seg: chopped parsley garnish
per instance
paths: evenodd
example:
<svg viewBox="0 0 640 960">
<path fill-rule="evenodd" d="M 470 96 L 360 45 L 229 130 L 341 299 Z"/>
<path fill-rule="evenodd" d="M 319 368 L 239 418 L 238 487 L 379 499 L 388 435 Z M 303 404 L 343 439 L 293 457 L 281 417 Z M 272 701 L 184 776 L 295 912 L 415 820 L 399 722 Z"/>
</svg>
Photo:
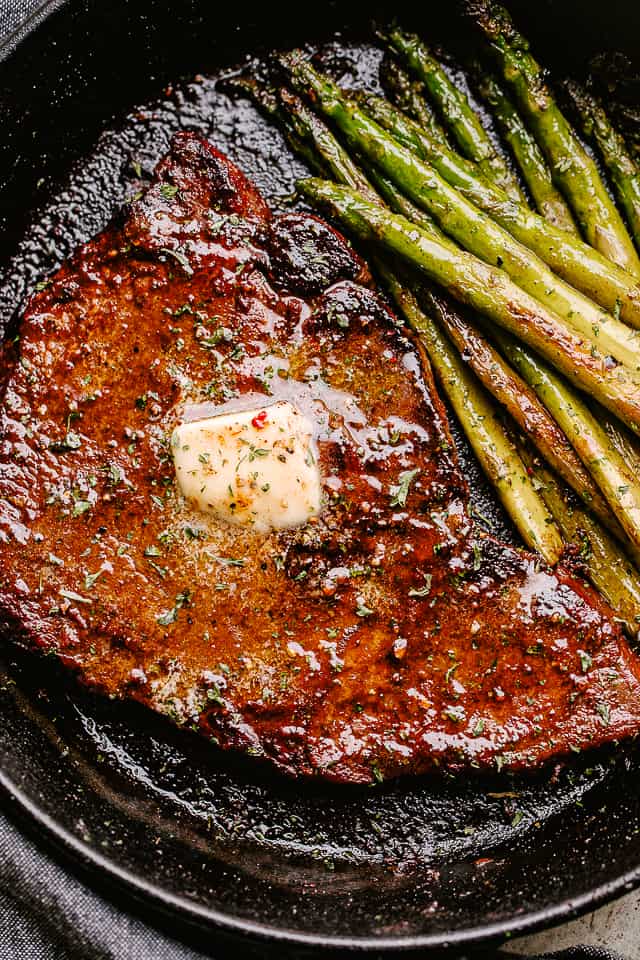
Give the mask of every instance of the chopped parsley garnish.
<svg viewBox="0 0 640 960">
<path fill-rule="evenodd" d="M 581 650 L 578 653 L 580 661 L 581 667 L 583 673 L 587 673 L 591 666 L 593 661 L 591 656 L 587 653 Z"/>
<path fill-rule="evenodd" d="M 170 200 L 174 198 L 178 192 L 178 187 L 168 184 L 161 184 L 160 190 L 162 197 L 166 200 Z"/>
<path fill-rule="evenodd" d="M 85 590 L 90 590 L 95 584 L 101 576 L 104 570 L 100 569 L 96 573 L 92 574 L 86 574 L 84 584 Z"/>
<path fill-rule="evenodd" d="M 392 490 L 391 506 L 405 506 L 411 485 L 416 476 L 420 473 L 419 469 L 401 472 L 398 479 L 398 484 Z"/>
<path fill-rule="evenodd" d="M 368 607 L 362 603 L 359 603 L 357 607 L 355 612 L 358 617 L 365 618 L 370 616 L 374 614 L 374 610 Z"/>
<path fill-rule="evenodd" d="M 167 248 L 161 248 L 161 252 L 175 259 L 187 274 L 191 276 L 194 272 L 185 254 L 180 251 Z"/>
<path fill-rule="evenodd" d="M 215 703 L 220 706 L 225 706 L 225 702 L 221 695 L 218 685 L 213 684 L 208 688 L 207 693 L 207 699 Z"/>
<path fill-rule="evenodd" d="M 165 611 L 156 617 L 157 622 L 164 627 L 177 621 L 178 613 L 181 608 L 190 603 L 191 595 L 189 590 L 177 594 L 173 608 Z"/>
<path fill-rule="evenodd" d="M 257 458 L 261 458 L 265 457 L 269 455 L 269 450 L 262 448 L 258 448 L 253 445 L 250 446 L 249 461 L 251 463 Z"/>
<path fill-rule="evenodd" d="M 54 452 L 66 452 L 78 450 L 81 447 L 82 443 L 80 436 L 73 432 L 68 432 L 62 441 L 55 441 L 50 444 L 50 449 Z"/>
<path fill-rule="evenodd" d="M 59 595 L 69 600 L 85 604 L 91 604 L 92 602 L 91 598 L 84 597 L 77 593 L 73 591 L 62 588 L 58 591 Z"/>
</svg>

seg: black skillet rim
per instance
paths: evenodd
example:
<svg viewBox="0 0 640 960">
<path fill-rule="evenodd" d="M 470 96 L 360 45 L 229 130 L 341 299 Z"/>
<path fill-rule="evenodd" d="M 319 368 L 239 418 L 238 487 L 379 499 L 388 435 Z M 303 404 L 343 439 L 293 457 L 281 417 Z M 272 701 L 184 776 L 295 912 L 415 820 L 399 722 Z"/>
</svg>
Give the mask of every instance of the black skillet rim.
<svg viewBox="0 0 640 960">
<path fill-rule="evenodd" d="M 574 898 L 567 898 L 529 914 L 525 913 L 511 919 L 444 933 L 391 937 L 345 937 L 299 932 L 289 929 L 280 929 L 250 920 L 232 917 L 217 909 L 203 906 L 164 889 L 114 862 L 77 837 L 42 809 L 0 767 L 0 791 L 9 805 L 13 805 L 46 839 L 59 863 L 69 860 L 91 878 L 93 889 L 102 896 L 104 892 L 95 881 L 98 876 L 115 890 L 133 895 L 136 903 L 150 903 L 160 916 L 176 918 L 184 925 L 183 932 L 190 930 L 216 929 L 230 936 L 248 936 L 259 942 L 291 946 L 365 953 L 374 952 L 407 952 L 429 949 L 452 951 L 459 948 L 508 942 L 514 937 L 553 927 L 584 914 L 640 886 L 640 864 L 635 868 Z M 107 899 L 114 900 L 108 891 Z"/>
</svg>

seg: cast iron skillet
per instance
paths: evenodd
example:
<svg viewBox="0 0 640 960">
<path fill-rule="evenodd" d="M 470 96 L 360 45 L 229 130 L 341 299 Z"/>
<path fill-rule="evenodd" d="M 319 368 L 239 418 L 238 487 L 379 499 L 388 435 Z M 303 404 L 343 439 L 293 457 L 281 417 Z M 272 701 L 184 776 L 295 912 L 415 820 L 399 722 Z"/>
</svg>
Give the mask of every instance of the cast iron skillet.
<svg viewBox="0 0 640 960">
<path fill-rule="evenodd" d="M 640 881 L 640 805 L 637 758 L 628 748 L 580 758 L 532 777 L 461 780 L 408 780 L 370 790 L 291 783 L 246 760 L 224 756 L 139 708 L 105 702 L 79 690 L 49 662 L 36 662 L 5 645 L 0 697 L 1 782 L 11 801 L 98 882 L 109 881 L 191 932 L 222 931 L 273 942 L 351 949 L 462 948 L 569 918 Z M 203 132 L 236 159 L 272 199 L 286 195 L 303 168 L 289 156 L 280 137 L 244 102 L 232 106 L 209 77 L 250 55 L 299 43 L 325 44 L 325 61 L 347 82 L 375 83 L 378 55 L 371 46 L 371 25 L 343 3 L 321 3 L 302 11 L 299 4 L 244 2 L 240 9 L 202 2 L 97 1 L 67 3 L 0 65 L 0 139 L 1 207 L 0 254 L 7 266 L 0 287 L 0 314 L 8 332 L 25 294 L 82 240 L 93 234 L 151 170 L 172 132 L 183 126 Z M 583 72 L 588 59 L 604 45 L 627 51 L 640 26 L 640 12 L 633 0 L 586 4 L 581 0 L 526 4 L 513 6 L 540 53 L 561 72 Z M 391 13 L 457 51 L 470 43 L 448 4 L 372 4 L 366 15 L 386 20 Z M 511 535 L 462 442 L 460 451 L 482 521 L 503 536 Z M 622 84 L 621 95 L 632 101 L 636 92 L 631 79 Z"/>
</svg>

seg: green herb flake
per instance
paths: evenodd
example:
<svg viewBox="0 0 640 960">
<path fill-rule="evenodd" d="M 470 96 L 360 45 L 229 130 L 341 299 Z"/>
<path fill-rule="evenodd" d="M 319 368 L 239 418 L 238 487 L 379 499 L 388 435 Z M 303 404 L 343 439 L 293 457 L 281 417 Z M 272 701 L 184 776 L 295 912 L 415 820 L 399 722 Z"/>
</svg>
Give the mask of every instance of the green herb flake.
<svg viewBox="0 0 640 960">
<path fill-rule="evenodd" d="M 215 703 L 220 706 L 225 707 L 225 702 L 221 695 L 220 691 L 217 685 L 213 684 L 208 688 L 207 693 L 207 699 Z"/>
<path fill-rule="evenodd" d="M 73 591 L 62 588 L 58 591 L 59 595 L 71 601 L 86 604 L 91 604 L 92 600 L 77 593 Z"/>
<path fill-rule="evenodd" d="M 179 610 L 184 606 L 189 604 L 191 600 L 191 594 L 188 590 L 178 594 L 172 609 L 164 611 L 156 617 L 157 622 L 162 626 L 167 626 L 176 622 L 178 617 Z"/>
<path fill-rule="evenodd" d="M 583 673 L 587 673 L 592 665 L 592 657 L 584 651 L 580 650 L 578 652 L 581 668 Z"/>
<path fill-rule="evenodd" d="M 178 250 L 172 250 L 168 248 L 161 248 L 160 252 L 175 259 L 189 276 L 192 276 L 194 272 L 185 254 Z"/>
<path fill-rule="evenodd" d="M 67 432 L 63 440 L 59 441 L 53 441 L 48 448 L 54 452 L 65 452 L 74 451 L 80 449 L 82 442 L 80 436 L 73 432 Z"/>
<path fill-rule="evenodd" d="M 359 603 L 355 611 L 357 616 L 361 618 L 365 618 L 370 616 L 374 614 L 374 610 L 368 607 L 362 603 Z"/>
<path fill-rule="evenodd" d="M 420 471 L 418 468 L 413 470 L 401 472 L 398 478 L 398 484 L 392 490 L 391 506 L 405 506 L 411 484 Z"/>
<path fill-rule="evenodd" d="M 104 570 L 100 569 L 96 573 L 92 574 L 88 574 L 85 576 L 84 585 L 85 590 L 90 590 L 95 584 L 102 575 Z"/>
<path fill-rule="evenodd" d="M 178 187 L 173 185 L 167 184 L 162 184 L 160 187 L 160 191 L 163 198 L 168 201 L 172 200 L 178 192 Z"/>
</svg>

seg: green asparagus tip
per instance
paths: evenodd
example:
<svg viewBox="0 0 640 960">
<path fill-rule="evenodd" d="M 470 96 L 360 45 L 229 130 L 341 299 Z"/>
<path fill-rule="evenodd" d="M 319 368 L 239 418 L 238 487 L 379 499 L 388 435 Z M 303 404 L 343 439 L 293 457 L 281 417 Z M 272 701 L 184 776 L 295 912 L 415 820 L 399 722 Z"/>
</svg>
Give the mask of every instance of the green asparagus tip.
<svg viewBox="0 0 640 960">
<path fill-rule="evenodd" d="M 302 49 L 298 48 L 290 51 L 278 54 L 276 58 L 278 64 L 288 73 L 292 73 L 303 68 L 305 64 L 308 64 L 308 57 Z"/>
<path fill-rule="evenodd" d="M 373 28 L 374 36 L 382 42 L 386 44 L 389 40 L 390 37 L 393 32 L 399 29 L 399 22 L 395 18 L 390 21 L 388 21 L 383 24 L 377 23 L 379 22 L 374 23 Z"/>
<path fill-rule="evenodd" d="M 525 37 L 517 30 L 510 15 L 506 9 L 492 0 L 462 0 L 462 5 L 465 12 L 471 19 L 480 24 L 487 37 L 497 43 L 503 42 L 512 47 L 523 50 L 529 50 L 529 44 Z"/>
<path fill-rule="evenodd" d="M 567 95 L 573 107 L 580 113 L 584 131 L 587 137 L 592 137 L 594 130 L 594 120 L 591 111 L 600 106 L 595 99 L 580 84 L 575 81 L 570 79 L 566 79 L 561 84 L 561 88 Z"/>
<path fill-rule="evenodd" d="M 268 114 L 275 116 L 278 112 L 278 103 L 275 91 L 269 86 L 260 82 L 256 77 L 246 74 L 228 78 L 224 83 L 224 92 L 247 96 Z"/>
</svg>

